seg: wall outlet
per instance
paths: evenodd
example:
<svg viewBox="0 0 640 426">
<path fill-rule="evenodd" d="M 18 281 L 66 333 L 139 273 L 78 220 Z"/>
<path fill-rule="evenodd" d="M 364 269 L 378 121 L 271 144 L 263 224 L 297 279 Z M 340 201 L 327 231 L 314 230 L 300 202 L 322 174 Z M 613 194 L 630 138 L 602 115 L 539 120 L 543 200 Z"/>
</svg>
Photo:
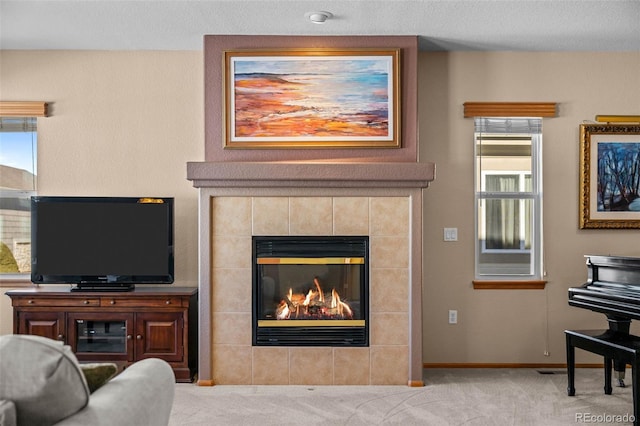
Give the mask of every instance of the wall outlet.
<svg viewBox="0 0 640 426">
<path fill-rule="evenodd" d="M 457 324 L 457 310 L 449 310 L 448 315 L 448 320 L 449 324 Z"/>
<path fill-rule="evenodd" d="M 458 229 L 456 228 L 444 228 L 444 241 L 458 241 Z"/>
</svg>

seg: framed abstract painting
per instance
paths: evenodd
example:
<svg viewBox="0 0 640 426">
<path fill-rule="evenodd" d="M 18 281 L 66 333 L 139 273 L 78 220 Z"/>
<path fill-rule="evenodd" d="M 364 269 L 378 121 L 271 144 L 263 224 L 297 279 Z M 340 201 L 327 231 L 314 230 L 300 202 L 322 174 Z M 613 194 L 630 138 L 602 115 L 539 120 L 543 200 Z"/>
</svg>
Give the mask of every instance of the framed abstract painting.
<svg viewBox="0 0 640 426">
<path fill-rule="evenodd" d="M 640 228 L 640 124 L 581 124 L 580 129 L 580 218 L 580 228 L 615 228 L 619 229 Z"/>
<path fill-rule="evenodd" d="M 224 148 L 260 149 L 265 148 L 348 148 L 352 147 L 391 148 L 400 147 L 400 49 L 287 49 L 283 50 L 236 50 L 224 52 L 224 91 L 225 131 Z"/>
</svg>

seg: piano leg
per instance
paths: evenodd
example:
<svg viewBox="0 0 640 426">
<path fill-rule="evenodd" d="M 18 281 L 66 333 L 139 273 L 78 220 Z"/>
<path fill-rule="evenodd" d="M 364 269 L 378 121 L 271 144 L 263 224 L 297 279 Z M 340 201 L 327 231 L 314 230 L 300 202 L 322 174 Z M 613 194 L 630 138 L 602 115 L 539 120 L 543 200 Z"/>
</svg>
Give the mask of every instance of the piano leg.
<svg viewBox="0 0 640 426">
<path fill-rule="evenodd" d="M 628 335 L 630 330 L 631 320 L 627 319 L 623 319 L 612 316 L 607 316 L 609 325 L 609 330 L 618 333 L 622 333 Z M 619 387 L 625 387 L 624 381 L 625 377 L 626 363 L 616 360 L 612 363 L 614 364 L 613 368 L 616 373 L 617 385 Z"/>
<path fill-rule="evenodd" d="M 567 365 L 567 369 L 568 381 L 567 392 L 568 396 L 575 396 L 575 348 L 571 342 L 571 336 L 568 334 L 566 334 L 566 343 Z"/>
<path fill-rule="evenodd" d="M 633 396 L 634 414 L 634 426 L 638 426 L 639 422 L 638 416 L 640 415 L 640 391 L 637 385 L 639 377 L 638 369 L 640 368 L 640 363 L 636 357 L 636 361 L 632 367 L 632 385 L 633 389 L 632 392 Z"/>
<path fill-rule="evenodd" d="M 612 358 L 606 357 L 604 359 L 605 379 L 604 394 L 611 395 L 612 393 L 612 388 L 611 384 L 612 374 L 611 375 L 613 361 Z"/>
<path fill-rule="evenodd" d="M 625 372 L 626 364 L 622 363 L 623 364 L 617 363 L 616 372 L 617 386 L 620 387 L 624 387 L 626 386 L 624 382 L 625 376 Z M 617 369 L 621 369 L 623 371 L 621 371 Z"/>
</svg>

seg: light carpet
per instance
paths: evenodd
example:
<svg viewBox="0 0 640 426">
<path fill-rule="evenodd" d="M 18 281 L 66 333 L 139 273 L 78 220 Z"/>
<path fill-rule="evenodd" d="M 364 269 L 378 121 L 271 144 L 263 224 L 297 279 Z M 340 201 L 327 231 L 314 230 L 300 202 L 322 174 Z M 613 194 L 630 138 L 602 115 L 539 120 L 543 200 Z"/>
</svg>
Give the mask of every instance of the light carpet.
<svg viewBox="0 0 640 426">
<path fill-rule="evenodd" d="M 633 424 L 631 370 L 627 371 L 627 388 L 613 387 L 613 395 L 604 395 L 604 374 L 602 369 L 580 368 L 576 370 L 576 397 L 567 396 L 567 371 L 560 369 L 429 369 L 424 372 L 425 387 L 415 388 L 404 386 L 254 386 L 221 385 L 210 387 L 201 387 L 194 384 L 176 384 L 176 392 L 170 422 L 171 426 L 194 425 L 299 425 L 321 424 L 342 425 L 491 425 L 571 425 L 584 423 L 591 425 Z"/>
</svg>

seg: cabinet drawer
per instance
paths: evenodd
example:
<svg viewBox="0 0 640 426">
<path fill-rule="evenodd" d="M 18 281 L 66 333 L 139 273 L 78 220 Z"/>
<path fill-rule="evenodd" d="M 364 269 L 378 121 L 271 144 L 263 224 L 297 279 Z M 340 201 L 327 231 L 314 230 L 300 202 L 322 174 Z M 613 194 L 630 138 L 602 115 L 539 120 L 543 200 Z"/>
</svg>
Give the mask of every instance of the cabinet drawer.
<svg viewBox="0 0 640 426">
<path fill-rule="evenodd" d="M 182 297 L 166 296 L 168 297 L 150 298 L 129 298 L 107 297 L 101 298 L 100 302 L 101 306 L 122 307 L 182 307 Z"/>
<path fill-rule="evenodd" d="M 37 306 L 46 307 L 81 307 L 100 306 L 100 298 L 54 298 L 38 297 L 30 298 L 26 298 L 15 298 L 13 301 L 13 306 L 26 307 L 33 307 Z"/>
</svg>

